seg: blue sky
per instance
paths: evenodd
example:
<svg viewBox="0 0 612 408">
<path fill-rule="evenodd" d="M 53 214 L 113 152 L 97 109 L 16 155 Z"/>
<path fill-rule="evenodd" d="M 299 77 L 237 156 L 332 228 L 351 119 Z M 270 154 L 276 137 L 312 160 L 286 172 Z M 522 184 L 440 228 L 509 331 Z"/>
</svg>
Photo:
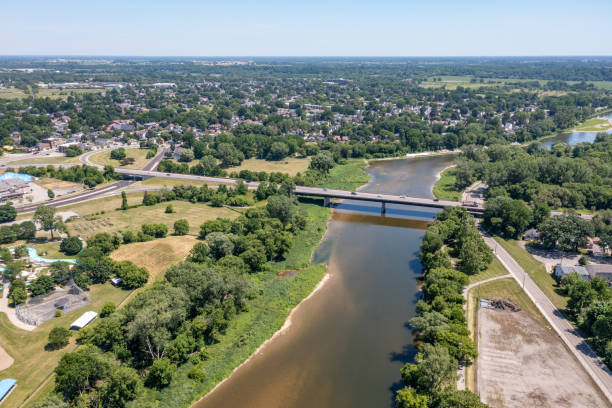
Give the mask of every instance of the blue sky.
<svg viewBox="0 0 612 408">
<path fill-rule="evenodd" d="M 318 0 L 278 1 L 225 0 L 221 1 L 171 0 L 1 0 L 0 55 L 58 55 L 219 56 L 417 56 L 526 55 L 612 55 L 612 0 L 529 0 L 426 0 L 322 1 Z"/>
</svg>

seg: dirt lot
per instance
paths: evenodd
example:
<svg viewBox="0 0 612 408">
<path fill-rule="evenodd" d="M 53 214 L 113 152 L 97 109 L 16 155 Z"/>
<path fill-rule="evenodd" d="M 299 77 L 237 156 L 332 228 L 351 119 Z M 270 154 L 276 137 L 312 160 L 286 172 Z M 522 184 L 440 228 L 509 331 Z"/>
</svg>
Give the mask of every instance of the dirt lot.
<svg viewBox="0 0 612 408">
<path fill-rule="evenodd" d="M 494 408 L 527 407 L 608 407 L 608 404 L 574 357 L 569 353 L 559 338 L 551 329 L 543 327 L 533 319 L 526 311 L 514 312 L 481 308 L 478 312 L 478 338 L 477 387 L 483 401 Z"/>
</svg>

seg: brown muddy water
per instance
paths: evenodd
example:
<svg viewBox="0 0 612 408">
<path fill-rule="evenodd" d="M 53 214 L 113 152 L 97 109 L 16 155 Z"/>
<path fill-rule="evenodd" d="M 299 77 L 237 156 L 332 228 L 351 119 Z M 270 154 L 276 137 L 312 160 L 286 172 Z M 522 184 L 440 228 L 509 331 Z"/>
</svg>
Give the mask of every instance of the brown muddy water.
<svg viewBox="0 0 612 408">
<path fill-rule="evenodd" d="M 436 212 L 432 209 L 388 204 L 386 216 L 380 216 L 380 204 L 347 201 L 335 207 L 326 235 L 313 257 L 313 263 L 328 263 L 329 278 L 319 291 L 299 306 L 291 316 L 291 324 L 282 334 L 277 336 L 212 392 L 192 406 L 196 408 L 310 408 L 343 407 L 358 408 L 389 407 L 393 405 L 394 393 L 401 385 L 400 369 L 415 353 L 407 321 L 414 316 L 417 297 L 417 278 L 422 270 L 417 256 L 427 223 Z M 362 191 L 429 197 L 438 172 L 453 163 L 453 156 L 437 156 L 412 159 L 374 162 L 367 170 L 374 177 Z"/>
</svg>

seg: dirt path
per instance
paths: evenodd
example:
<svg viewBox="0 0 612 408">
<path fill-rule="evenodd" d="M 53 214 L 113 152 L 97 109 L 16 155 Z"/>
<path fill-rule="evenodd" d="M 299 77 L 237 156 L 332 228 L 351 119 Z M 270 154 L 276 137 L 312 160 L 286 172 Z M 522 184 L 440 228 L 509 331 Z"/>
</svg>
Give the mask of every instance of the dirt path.
<svg viewBox="0 0 612 408">
<path fill-rule="evenodd" d="M 478 390 L 483 401 L 493 408 L 534 407 L 552 408 L 565 407 L 607 407 L 608 402 L 553 330 L 544 327 L 536 321 L 526 311 L 514 312 L 483 308 L 478 310 L 478 350 L 479 354 L 477 376 Z"/>
<path fill-rule="evenodd" d="M 14 360 L 0 345 L 0 371 L 4 370 L 8 368 L 13 364 Z"/>
</svg>

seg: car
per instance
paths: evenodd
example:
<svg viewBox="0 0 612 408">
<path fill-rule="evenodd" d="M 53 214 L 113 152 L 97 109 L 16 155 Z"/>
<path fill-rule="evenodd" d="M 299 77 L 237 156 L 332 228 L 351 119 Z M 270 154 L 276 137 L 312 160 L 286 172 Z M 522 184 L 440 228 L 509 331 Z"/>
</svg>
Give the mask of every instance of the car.
<svg viewBox="0 0 612 408">
<path fill-rule="evenodd" d="M 378 198 L 382 198 L 382 195 L 380 194 L 377 195 Z"/>
<path fill-rule="evenodd" d="M 166 173 L 167 177 L 168 176 L 172 175 L 170 173 Z"/>
<path fill-rule="evenodd" d="M 357 192 L 356 191 L 352 191 L 351 194 L 353 195 L 357 195 Z"/>
<path fill-rule="evenodd" d="M 404 195 L 400 195 L 399 198 L 403 198 L 402 199 L 406 197 Z"/>
<path fill-rule="evenodd" d="M 328 189 L 327 188 L 323 188 L 324 191 L 328 191 Z"/>
<path fill-rule="evenodd" d="M 440 200 L 437 198 L 433 198 L 434 203 L 435 202 L 438 202 Z"/>
</svg>

